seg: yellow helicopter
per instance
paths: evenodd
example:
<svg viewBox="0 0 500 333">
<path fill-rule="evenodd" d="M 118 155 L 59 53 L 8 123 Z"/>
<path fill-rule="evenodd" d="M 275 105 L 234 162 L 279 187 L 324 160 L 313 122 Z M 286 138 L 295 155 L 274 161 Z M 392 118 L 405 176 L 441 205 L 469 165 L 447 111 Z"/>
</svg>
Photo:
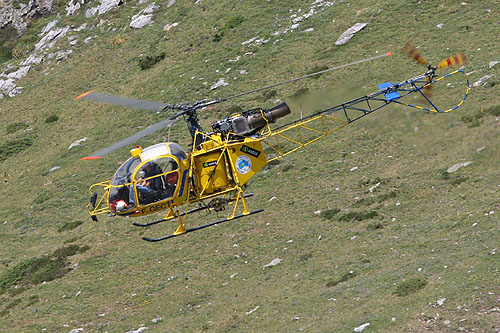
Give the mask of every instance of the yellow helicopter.
<svg viewBox="0 0 500 333">
<path fill-rule="evenodd" d="M 245 183 L 268 163 L 292 153 L 361 118 L 393 102 L 427 111 L 442 113 L 453 111 L 465 101 L 469 91 L 469 81 L 465 72 L 458 70 L 440 77 L 436 76 L 436 70 L 447 66 L 433 67 L 429 65 L 425 73 L 396 84 L 388 82 L 380 84 L 378 91 L 343 103 L 277 127 L 270 126 L 277 120 L 291 113 L 287 104 L 283 103 L 270 109 L 258 108 L 241 112 L 214 122 L 211 132 L 204 132 L 199 124 L 196 111 L 202 108 L 234 98 L 345 67 L 392 55 L 390 52 L 292 79 L 224 98 L 185 104 L 166 104 L 98 93 L 93 90 L 80 95 L 74 100 L 91 100 L 155 111 L 179 110 L 176 114 L 126 139 L 82 159 L 87 160 L 98 159 L 117 149 L 134 144 L 141 138 L 171 125 L 179 117 L 184 116 L 193 140 L 190 149 L 187 153 L 179 144 L 171 142 L 159 143 L 146 148 L 136 147 L 130 151 L 131 157 L 120 166 L 111 180 L 93 184 L 90 188 L 91 199 L 86 208 L 95 222 L 100 214 L 135 217 L 166 211 L 166 215 L 161 219 L 143 224 L 137 222 L 133 225 L 144 227 L 170 220 L 177 221 L 177 228 L 172 234 L 157 238 L 143 237 L 145 241 L 156 242 L 263 211 L 263 209 L 249 210 L 245 199 L 252 194 L 244 194 Z M 443 79 L 458 73 L 465 75 L 466 87 L 465 95 L 455 107 L 445 110 L 438 109 L 425 94 L 429 87 Z M 225 218 L 203 225 L 187 228 L 188 214 L 205 209 L 218 212 L 224 210 L 230 203 L 233 207 Z M 402 98 L 413 93 L 420 93 L 431 104 L 428 108 L 401 102 Z M 448 65 L 460 65 L 466 62 L 464 56 L 444 59 Z M 448 64 L 447 59 L 458 59 L 456 63 Z M 412 57 L 419 53 L 413 49 Z M 195 202 L 200 206 L 191 208 Z"/>
</svg>

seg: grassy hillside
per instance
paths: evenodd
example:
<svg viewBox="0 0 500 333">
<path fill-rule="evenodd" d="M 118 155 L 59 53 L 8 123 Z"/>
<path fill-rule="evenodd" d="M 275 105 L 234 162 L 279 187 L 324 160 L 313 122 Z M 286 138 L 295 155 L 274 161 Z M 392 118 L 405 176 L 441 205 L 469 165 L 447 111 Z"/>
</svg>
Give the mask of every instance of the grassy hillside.
<svg viewBox="0 0 500 333">
<path fill-rule="evenodd" d="M 27 76 L 16 83 L 25 90 L 17 97 L 0 99 L 0 172 L 3 177 L 0 198 L 0 331 L 129 331 L 147 327 L 151 331 L 350 331 L 368 322 L 364 331 L 466 331 L 495 332 L 500 329 L 499 218 L 500 214 L 499 79 L 498 48 L 498 5 L 496 1 L 336 1 L 331 7 L 317 1 L 221 1 L 177 1 L 171 8 L 162 2 L 152 25 L 139 30 L 128 28 L 132 16 L 148 5 L 126 0 L 118 9 L 90 19 L 82 14 L 95 3 L 84 4 L 77 15 L 66 17 L 62 5 L 58 26 L 88 27 L 76 33 L 79 42 L 73 47 L 65 37 L 56 44 L 59 50 L 73 49 L 68 59 L 34 65 Z M 390 51 L 395 55 L 276 88 L 274 92 L 234 100 L 199 113 L 205 128 L 234 108 L 271 107 L 281 98 L 290 104 L 293 116 L 377 90 L 378 83 L 403 81 L 425 71 L 425 67 L 410 62 L 399 50 L 410 40 L 432 64 L 459 51 L 467 55 L 471 83 L 492 74 L 485 86 L 473 87 L 464 105 L 450 114 L 432 114 L 393 104 L 258 173 L 247 190 L 255 194 L 248 202 L 251 208 L 265 208 L 263 213 L 160 243 L 146 243 L 140 237 L 170 234 L 176 226 L 168 224 L 139 230 L 128 219 L 104 218 L 94 224 L 85 211 L 89 184 L 110 178 L 129 153 L 125 148 L 99 161 L 80 161 L 80 157 L 98 150 L 160 120 L 167 115 L 72 100 L 90 89 L 138 98 L 175 103 L 226 96 Z M 181 120 L 174 127 L 140 141 L 143 146 L 169 139 L 188 145 L 188 130 Z M 453 106 L 464 87 L 454 80 L 434 96 L 441 105 Z M 32 48 L 41 29 L 57 14 L 31 22 L 22 48 Z M 368 25 L 344 46 L 333 44 L 344 31 L 360 21 Z M 188 223 L 197 225 L 218 219 L 216 215 L 194 215 Z M 452 165 L 473 162 L 453 172 L 446 172 Z M 71 143 L 86 137 L 82 146 L 68 150 Z M 229 85 L 209 90 L 222 77 Z M 293 21 L 316 8 L 292 30 Z M 241 44 L 255 37 L 269 42 Z M 166 32 L 165 25 L 179 23 Z"/>
</svg>

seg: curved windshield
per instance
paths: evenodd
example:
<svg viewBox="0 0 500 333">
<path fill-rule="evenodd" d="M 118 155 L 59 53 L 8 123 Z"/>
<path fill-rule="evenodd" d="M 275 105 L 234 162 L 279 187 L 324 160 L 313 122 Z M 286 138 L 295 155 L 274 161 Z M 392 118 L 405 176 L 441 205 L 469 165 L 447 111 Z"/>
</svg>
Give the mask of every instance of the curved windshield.
<svg viewBox="0 0 500 333">
<path fill-rule="evenodd" d="M 179 144 L 175 143 L 171 143 L 169 146 L 169 148 L 171 152 L 171 154 L 178 158 L 179 161 L 181 161 L 187 158 L 187 157 L 183 149 Z"/>
<path fill-rule="evenodd" d="M 142 162 L 139 158 L 131 158 L 122 164 L 113 177 L 111 181 L 112 186 L 110 190 L 109 199 L 109 203 L 111 208 L 114 212 L 118 212 L 126 210 L 134 206 L 133 200 L 131 203 L 129 196 L 129 186 L 132 181 L 132 175 L 137 166 Z"/>
</svg>

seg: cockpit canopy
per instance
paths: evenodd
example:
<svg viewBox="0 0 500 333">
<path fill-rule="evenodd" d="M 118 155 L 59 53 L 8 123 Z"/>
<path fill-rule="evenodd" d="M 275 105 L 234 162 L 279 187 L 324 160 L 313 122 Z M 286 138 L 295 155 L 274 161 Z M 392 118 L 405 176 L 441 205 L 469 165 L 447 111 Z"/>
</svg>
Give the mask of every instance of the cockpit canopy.
<svg viewBox="0 0 500 333">
<path fill-rule="evenodd" d="M 136 207 L 137 203 L 141 204 L 148 204 L 152 202 L 168 199 L 174 195 L 180 176 L 179 163 L 188 158 L 181 146 L 175 143 L 160 143 L 132 153 L 132 157 L 123 163 L 117 171 L 111 181 L 111 189 L 109 195 L 109 202 L 111 209 L 115 212 L 125 211 Z"/>
</svg>

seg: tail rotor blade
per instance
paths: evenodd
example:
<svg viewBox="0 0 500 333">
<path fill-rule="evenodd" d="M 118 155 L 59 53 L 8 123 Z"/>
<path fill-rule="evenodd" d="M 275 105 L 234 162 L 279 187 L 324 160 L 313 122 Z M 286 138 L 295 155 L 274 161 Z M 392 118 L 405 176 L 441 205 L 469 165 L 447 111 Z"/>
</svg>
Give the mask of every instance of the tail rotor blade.
<svg viewBox="0 0 500 333">
<path fill-rule="evenodd" d="M 461 66 L 465 64 L 466 64 L 466 58 L 464 54 L 460 53 L 453 56 L 448 57 L 439 62 L 438 66 L 437 66 L 439 69 L 448 67 L 453 66 Z"/>
<path fill-rule="evenodd" d="M 408 57 L 417 62 L 423 65 L 427 65 L 428 63 L 422 56 L 415 46 L 408 42 L 405 45 L 402 49 L 402 50 Z"/>
</svg>

